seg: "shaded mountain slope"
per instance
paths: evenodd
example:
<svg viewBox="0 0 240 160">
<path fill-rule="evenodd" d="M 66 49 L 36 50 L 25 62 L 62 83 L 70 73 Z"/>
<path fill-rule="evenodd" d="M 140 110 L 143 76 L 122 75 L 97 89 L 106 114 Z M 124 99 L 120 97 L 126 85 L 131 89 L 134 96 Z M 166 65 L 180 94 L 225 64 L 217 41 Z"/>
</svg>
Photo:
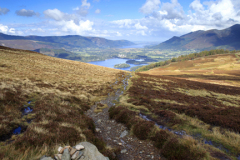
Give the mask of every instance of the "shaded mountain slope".
<svg viewBox="0 0 240 160">
<path fill-rule="evenodd" d="M 237 24 L 233 26 L 222 30 L 216 30 L 216 29 L 205 31 L 200 31 L 192 32 L 182 36 L 178 37 L 174 37 L 158 45 L 152 47 L 152 48 L 161 49 L 178 49 L 176 50 L 185 49 L 191 49 L 202 50 L 209 49 L 207 50 L 219 48 L 232 50 L 237 49 L 235 50 L 240 49 L 240 25 L 238 24 Z"/>
</svg>

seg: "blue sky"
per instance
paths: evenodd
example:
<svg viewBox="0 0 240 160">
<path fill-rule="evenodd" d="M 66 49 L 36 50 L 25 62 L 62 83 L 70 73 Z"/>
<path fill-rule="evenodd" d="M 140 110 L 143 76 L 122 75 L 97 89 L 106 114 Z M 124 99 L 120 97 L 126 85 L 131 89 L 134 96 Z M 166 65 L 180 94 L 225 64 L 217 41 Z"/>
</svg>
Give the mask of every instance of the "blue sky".
<svg viewBox="0 0 240 160">
<path fill-rule="evenodd" d="M 175 36 L 179 36 L 189 32 L 198 30 L 223 29 L 240 23 L 240 0 L 210 0 L 206 1 L 198 0 L 66 0 L 5 0 L 0 0 L 0 32 L 7 34 L 20 35 L 38 35 L 42 36 L 57 35 L 73 35 L 92 36 L 103 37 L 109 39 L 125 39 L 133 41 L 152 41 L 161 42 Z"/>
</svg>

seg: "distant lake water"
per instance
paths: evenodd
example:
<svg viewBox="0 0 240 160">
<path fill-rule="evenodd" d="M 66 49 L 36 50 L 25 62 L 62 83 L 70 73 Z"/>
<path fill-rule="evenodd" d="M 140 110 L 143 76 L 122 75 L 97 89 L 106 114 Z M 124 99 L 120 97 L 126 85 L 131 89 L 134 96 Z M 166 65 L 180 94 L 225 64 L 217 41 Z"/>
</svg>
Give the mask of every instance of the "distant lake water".
<svg viewBox="0 0 240 160">
<path fill-rule="evenodd" d="M 134 45 L 128 46 L 119 47 L 123 49 L 130 48 L 145 48 L 143 47 L 147 45 L 145 44 L 138 44 Z"/>
<path fill-rule="evenodd" d="M 91 64 L 107 67 L 110 68 L 114 68 L 114 65 L 124 63 L 126 63 L 127 59 L 128 61 L 129 59 L 114 58 L 112 59 L 107 59 L 104 61 L 97 61 L 87 62 Z M 128 68 L 121 68 L 121 70 L 130 70 L 130 68 L 135 66 L 139 66 L 140 65 L 128 64 L 131 66 Z M 139 60 L 140 61 L 139 59 L 135 59 L 135 60 Z"/>
</svg>

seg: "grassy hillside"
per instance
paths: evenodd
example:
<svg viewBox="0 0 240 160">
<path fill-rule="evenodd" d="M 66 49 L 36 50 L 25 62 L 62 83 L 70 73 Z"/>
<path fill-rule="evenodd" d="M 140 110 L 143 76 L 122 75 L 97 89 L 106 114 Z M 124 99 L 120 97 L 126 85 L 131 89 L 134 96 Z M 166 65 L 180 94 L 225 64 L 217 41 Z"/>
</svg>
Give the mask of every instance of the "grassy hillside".
<svg viewBox="0 0 240 160">
<path fill-rule="evenodd" d="M 121 84 L 116 84 L 112 89 L 109 85 L 114 83 L 118 79 L 123 79 L 126 72 L 74 61 L 59 59 L 43 55 L 35 52 L 23 50 L 12 49 L 4 47 L 0 47 L 0 123 L 0 159 L 39 159 L 43 154 L 52 155 L 56 153 L 56 149 L 59 145 L 66 144 L 74 145 L 78 142 L 86 140 L 93 143 L 106 155 L 112 151 L 105 149 L 103 141 L 95 136 L 95 127 L 92 120 L 83 114 L 91 105 L 107 96 L 109 94 L 113 93 L 114 89 L 121 87 Z M 20 135 L 12 135 L 13 131 L 20 126 L 22 130 Z M 33 112 L 29 114 L 23 114 L 27 107 L 31 108 Z"/>
<path fill-rule="evenodd" d="M 199 52 L 201 53 L 193 53 L 185 55 L 182 55 L 178 57 L 174 57 L 171 59 L 150 64 L 151 65 L 144 66 L 140 68 L 137 69 L 136 72 L 148 71 L 149 70 L 155 68 L 169 65 L 172 62 L 184 62 L 188 60 L 193 60 L 200 57 L 206 57 L 204 56 L 214 55 L 230 53 L 236 56 L 239 51 L 234 50 L 232 51 L 220 49 L 215 49 L 217 50 L 203 51 Z"/>
<path fill-rule="evenodd" d="M 110 116 L 117 121 L 126 124 L 138 138 L 152 140 L 156 146 L 160 149 L 162 155 L 169 159 L 174 159 L 179 160 L 186 159 L 190 160 L 195 159 L 235 159 L 239 158 L 240 152 L 240 86 L 240 61 L 239 57 L 240 53 L 234 54 L 221 54 L 202 57 L 192 60 L 187 60 L 178 62 L 174 62 L 162 67 L 152 69 L 148 71 L 136 73 L 131 79 L 130 85 L 126 93 L 120 99 L 119 107 L 112 108 L 110 112 Z M 157 123 L 161 128 L 157 127 L 153 122 Z"/>
</svg>

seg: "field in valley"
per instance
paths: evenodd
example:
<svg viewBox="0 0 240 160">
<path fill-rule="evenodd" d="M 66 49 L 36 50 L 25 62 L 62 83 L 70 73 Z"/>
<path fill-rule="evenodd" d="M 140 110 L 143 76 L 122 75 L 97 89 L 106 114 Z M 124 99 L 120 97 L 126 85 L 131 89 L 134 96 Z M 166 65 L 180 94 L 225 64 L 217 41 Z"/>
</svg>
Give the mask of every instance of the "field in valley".
<svg viewBox="0 0 240 160">
<path fill-rule="evenodd" d="M 0 47 L 0 117 L 0 159 L 38 159 L 44 154 L 52 156 L 56 152 L 56 148 L 60 145 L 73 145 L 86 140 L 95 144 L 103 154 L 107 155 L 113 151 L 105 148 L 104 142 L 94 134 L 95 128 L 93 121 L 83 113 L 87 110 L 96 102 L 104 98 L 109 94 L 113 93 L 115 89 L 122 87 L 120 83 L 114 85 L 114 87 L 109 86 L 117 80 L 119 81 L 125 78 L 126 72 L 74 61 L 59 59 L 47 56 L 34 52 L 22 50 L 12 49 L 5 47 Z M 19 126 L 22 133 L 17 135 L 13 134 Z M 24 113 L 31 110 L 31 113 Z"/>
<path fill-rule="evenodd" d="M 110 112 L 110 116 L 116 120 L 127 125 L 135 135 L 141 139 L 149 139 L 153 141 L 155 146 L 159 148 L 164 156 L 169 159 L 237 159 L 240 155 L 240 68 L 239 53 L 234 54 L 228 54 L 214 55 L 181 62 L 176 62 L 159 68 L 155 68 L 148 71 L 136 73 L 132 78 L 128 90 L 120 99 L 119 107 L 113 108 Z M 164 129 L 159 129 L 153 122 L 155 122 Z M 124 120 L 127 116 L 128 120 Z"/>
</svg>

